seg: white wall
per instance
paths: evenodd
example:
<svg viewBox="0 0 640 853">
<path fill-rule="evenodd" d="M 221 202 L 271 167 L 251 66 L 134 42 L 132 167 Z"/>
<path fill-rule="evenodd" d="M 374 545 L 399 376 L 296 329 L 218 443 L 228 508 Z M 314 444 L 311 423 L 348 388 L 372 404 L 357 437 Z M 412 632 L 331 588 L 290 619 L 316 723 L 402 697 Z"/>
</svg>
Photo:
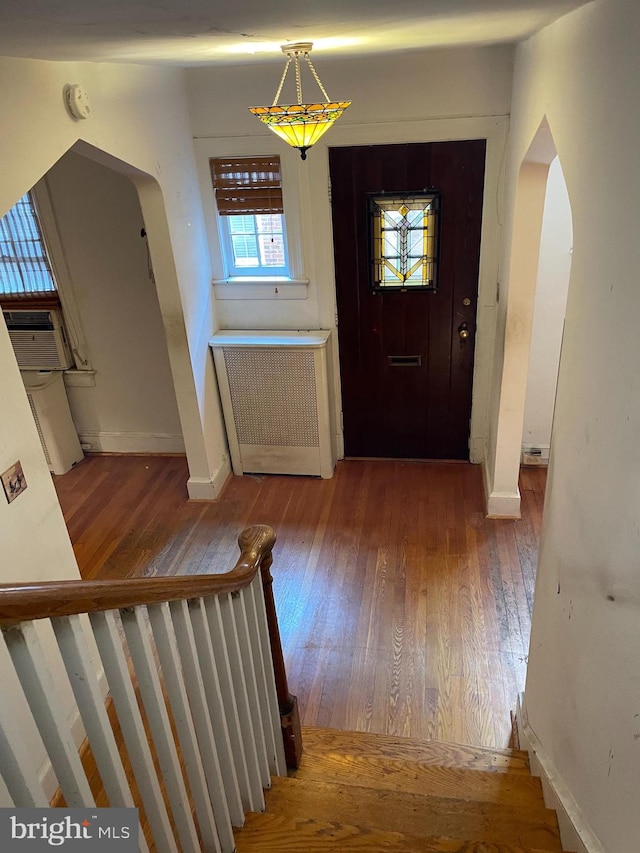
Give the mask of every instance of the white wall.
<svg viewBox="0 0 640 853">
<path fill-rule="evenodd" d="M 200 197 L 196 178 L 182 72 L 174 70 L 94 63 L 60 63 L 0 58 L 0 103 L 5 131 L 0 141 L 4 177 L 0 189 L 0 212 L 6 212 L 74 143 L 78 152 L 126 173 L 135 183 L 149 239 L 181 423 L 190 469 L 189 493 L 195 497 L 216 498 L 229 471 L 224 433 L 212 361 L 207 342 L 217 325 L 210 285 L 210 260 L 203 227 Z M 82 123 L 71 118 L 64 108 L 63 87 L 70 82 L 84 85 L 92 105 L 91 117 Z"/>
<path fill-rule="evenodd" d="M 510 231 L 518 170 L 537 128 L 546 113 L 565 175 L 573 216 L 574 245 L 535 601 L 525 702 L 529 723 L 539 743 L 543 766 L 558 788 L 570 792 L 570 809 L 590 850 L 625 853 L 637 850 L 640 833 L 640 655 L 640 574 L 638 570 L 640 485 L 640 340 L 637 329 L 640 312 L 638 214 L 640 192 L 638 103 L 640 7 L 636 3 L 598 0 L 561 19 L 518 48 L 514 82 L 511 151 L 507 168 L 508 206 L 505 229 Z M 509 298 L 517 282 L 508 281 Z"/>
<path fill-rule="evenodd" d="M 124 452 L 178 452 L 184 449 L 164 330 L 155 287 L 149 276 L 146 242 L 140 237 L 144 224 L 135 187 L 127 177 L 73 152 L 68 152 L 50 169 L 45 178 L 83 333 L 86 340 L 86 355 L 95 374 L 95 385 L 71 384 L 68 393 L 73 419 L 81 440 L 93 450 Z M 66 378 L 75 383 L 84 378 L 72 375 Z"/>
<path fill-rule="evenodd" d="M 529 361 L 522 441 L 523 449 L 534 447 L 541 449 L 543 458 L 548 458 L 560 353 L 571 264 L 572 229 L 570 204 L 560 162 L 557 157 L 549 167 L 543 216 Z"/>
<path fill-rule="evenodd" d="M 494 48 L 424 51 L 407 55 L 343 60 L 315 57 L 316 66 L 330 97 L 354 100 L 342 118 L 308 153 L 307 162 L 301 162 L 299 154 L 273 135 L 250 113 L 247 107 L 271 102 L 283 68 L 282 62 L 229 68 L 188 70 L 187 81 L 196 154 L 215 277 L 223 275 L 215 223 L 215 210 L 208 166 L 209 156 L 279 153 L 282 162 L 285 209 L 294 247 L 301 247 L 298 272 L 309 281 L 308 286 L 261 289 L 270 291 L 260 298 L 255 289 L 245 291 L 241 299 L 228 299 L 229 288 L 216 286 L 218 316 L 222 328 L 335 328 L 335 287 L 329 194 L 328 147 L 333 146 L 487 138 L 487 152 L 471 443 L 472 460 L 481 459 L 487 435 L 489 387 L 492 359 L 499 234 L 500 173 L 506 142 L 512 66 L 512 48 L 503 46 Z M 342 438 L 336 413 L 340 411 L 339 371 L 333 370 L 335 380 L 332 398 L 337 448 L 340 452 Z M 315 97 L 316 84 L 303 78 L 305 95 Z M 332 336 L 332 368 L 337 364 L 337 336 Z M 338 329 L 338 334 L 349 334 L 349 329 Z"/>
</svg>

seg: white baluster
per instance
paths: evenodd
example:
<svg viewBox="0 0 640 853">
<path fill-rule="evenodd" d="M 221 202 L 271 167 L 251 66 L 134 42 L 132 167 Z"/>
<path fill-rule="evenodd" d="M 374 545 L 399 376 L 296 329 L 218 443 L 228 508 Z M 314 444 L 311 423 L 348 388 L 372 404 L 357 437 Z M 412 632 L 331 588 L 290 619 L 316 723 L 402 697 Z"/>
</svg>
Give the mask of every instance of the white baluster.
<svg viewBox="0 0 640 853">
<path fill-rule="evenodd" d="M 42 788 L 33 760 L 23 739 L 22 730 L 22 721 L 16 719 L 9 711 L 8 703 L 0 700 L 0 768 L 3 780 L 16 807 L 48 807 L 49 804 Z M 12 664 L 4 639 L 0 636 L 0 673 L 9 673 Z"/>
<path fill-rule="evenodd" d="M 213 596 L 204 599 L 204 604 L 213 654 L 215 659 L 221 695 L 243 807 L 245 811 L 263 811 L 265 806 L 263 789 L 259 778 L 255 742 L 248 709 L 248 700 L 243 678 L 239 678 L 235 688 L 230 663 L 232 655 L 227 646 L 227 639 L 219 597 Z M 232 610 L 227 595 L 223 596 L 228 624 L 227 628 L 229 640 L 235 651 L 235 656 L 239 659 L 239 652 Z M 253 756 L 252 765 L 254 769 L 252 785 L 248 767 L 248 754 Z"/>
<path fill-rule="evenodd" d="M 195 647 L 197 654 L 204 692 L 202 703 L 210 722 L 206 729 L 205 736 L 210 730 L 215 743 L 230 817 L 233 825 L 240 827 L 244 822 L 244 812 L 238 783 L 228 727 L 221 694 L 219 678 L 203 601 L 201 598 L 189 602 L 188 606 Z"/>
<path fill-rule="evenodd" d="M 121 611 L 121 617 L 130 653 L 149 725 L 151 731 L 178 834 L 183 848 L 183 853 L 200 850 L 197 834 L 173 736 L 156 665 L 153 656 L 153 652 L 142 606 Z"/>
<path fill-rule="evenodd" d="M 90 620 L 120 724 L 130 761 L 134 772 L 153 838 L 158 853 L 177 853 L 177 847 L 168 816 L 130 675 L 114 612 L 110 611 L 90 614 Z"/>
<path fill-rule="evenodd" d="M 287 772 L 286 762 L 275 679 L 266 610 L 261 576 L 258 572 L 251 585 L 256 615 L 256 625 L 259 636 L 266 692 L 266 701 L 269 711 L 271 726 L 271 734 L 270 741 L 274 748 L 274 761 L 270 772 L 275 775 L 286 776 Z"/>
<path fill-rule="evenodd" d="M 79 616 L 55 618 L 51 620 L 62 657 L 101 779 L 111 807 L 135 808 L 135 804 L 130 790 L 96 675 L 95 663 L 89 655 L 86 636 Z M 149 851 L 140 827 L 140 851 Z"/>
<path fill-rule="evenodd" d="M 231 694 L 235 696 L 251 791 L 252 811 L 265 811 L 264 795 L 254 727 L 253 710 L 254 706 L 250 701 L 240 644 L 231 594 L 225 594 L 217 597 L 214 604 L 219 610 L 228 653 L 232 683 Z M 210 619 L 209 623 L 213 638 L 218 622 Z"/>
<path fill-rule="evenodd" d="M 245 600 L 245 591 L 241 590 L 236 594 L 232 594 L 232 602 L 238 633 L 238 639 L 249 699 L 250 707 L 262 784 L 263 788 L 269 788 L 271 783 L 268 757 L 267 753 L 256 673 L 255 663 L 250 638 L 250 632 Z"/>
<path fill-rule="evenodd" d="M 171 612 L 182 662 L 184 669 L 188 695 L 194 718 L 200 749 L 203 756 L 211 800 L 216 818 L 221 844 L 226 853 L 233 853 L 235 843 L 220 765 L 216 743 L 213 732 L 192 627 L 187 601 L 177 601 L 170 604 Z"/>
<path fill-rule="evenodd" d="M 253 588 L 253 584 L 243 591 L 249 638 L 249 645 L 255 673 L 259 714 L 261 721 L 261 726 L 270 773 L 277 773 L 275 746 L 264 663 L 261 646 L 261 640 L 258 627 Z M 260 582 L 258 575 L 254 580 Z"/>
<path fill-rule="evenodd" d="M 68 807 L 93 807 L 95 803 L 73 739 L 68 721 L 63 711 L 63 705 L 52 676 L 50 666 L 43 653 L 35 626 L 32 622 L 25 622 L 6 632 L 5 639 L 24 692 L 46 748 Z"/>
<path fill-rule="evenodd" d="M 159 659 L 180 747 L 188 777 L 192 796 L 205 849 L 219 852 L 221 848 L 207 785 L 207 778 L 203 763 L 208 756 L 201 756 L 184 679 L 190 677 L 188 670 L 181 665 L 169 604 L 165 603 L 148 606 L 148 610 Z"/>
</svg>

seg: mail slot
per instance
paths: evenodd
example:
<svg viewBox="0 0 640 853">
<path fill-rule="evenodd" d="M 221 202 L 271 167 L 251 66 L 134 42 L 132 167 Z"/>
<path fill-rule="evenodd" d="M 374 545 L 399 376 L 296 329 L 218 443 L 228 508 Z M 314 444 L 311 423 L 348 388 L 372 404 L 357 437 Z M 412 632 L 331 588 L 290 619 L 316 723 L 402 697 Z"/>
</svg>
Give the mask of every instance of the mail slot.
<svg viewBox="0 0 640 853">
<path fill-rule="evenodd" d="M 388 362 L 390 366 L 421 366 L 422 358 L 420 355 L 398 355 L 396 356 L 388 356 Z"/>
</svg>

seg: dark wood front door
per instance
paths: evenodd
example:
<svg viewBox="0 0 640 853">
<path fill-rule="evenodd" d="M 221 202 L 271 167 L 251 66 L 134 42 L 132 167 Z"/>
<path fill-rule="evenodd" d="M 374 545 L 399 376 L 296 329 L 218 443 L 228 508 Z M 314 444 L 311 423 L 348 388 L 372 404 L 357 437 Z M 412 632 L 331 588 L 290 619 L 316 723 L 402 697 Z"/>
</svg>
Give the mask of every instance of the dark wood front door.
<svg viewBox="0 0 640 853">
<path fill-rule="evenodd" d="M 336 148 L 330 150 L 330 165 L 345 455 L 365 457 L 468 459 L 484 173 L 485 140 Z M 373 284 L 369 203 L 370 193 L 396 195 L 434 189 L 439 195 L 439 254 L 436 290 L 375 290 Z"/>
</svg>

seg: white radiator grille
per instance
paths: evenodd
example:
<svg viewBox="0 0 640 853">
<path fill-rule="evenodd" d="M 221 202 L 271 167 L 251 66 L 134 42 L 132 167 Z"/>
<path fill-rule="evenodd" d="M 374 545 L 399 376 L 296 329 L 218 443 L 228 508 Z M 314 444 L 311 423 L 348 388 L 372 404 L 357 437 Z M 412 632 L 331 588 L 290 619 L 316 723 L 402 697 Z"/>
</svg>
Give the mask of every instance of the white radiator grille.
<svg viewBox="0 0 640 853">
<path fill-rule="evenodd" d="M 248 349 L 223 348 L 224 356 L 239 444 L 256 445 L 271 445 L 285 447 L 319 447 L 316 383 L 313 352 L 297 350 L 275 349 L 252 350 Z"/>
</svg>

